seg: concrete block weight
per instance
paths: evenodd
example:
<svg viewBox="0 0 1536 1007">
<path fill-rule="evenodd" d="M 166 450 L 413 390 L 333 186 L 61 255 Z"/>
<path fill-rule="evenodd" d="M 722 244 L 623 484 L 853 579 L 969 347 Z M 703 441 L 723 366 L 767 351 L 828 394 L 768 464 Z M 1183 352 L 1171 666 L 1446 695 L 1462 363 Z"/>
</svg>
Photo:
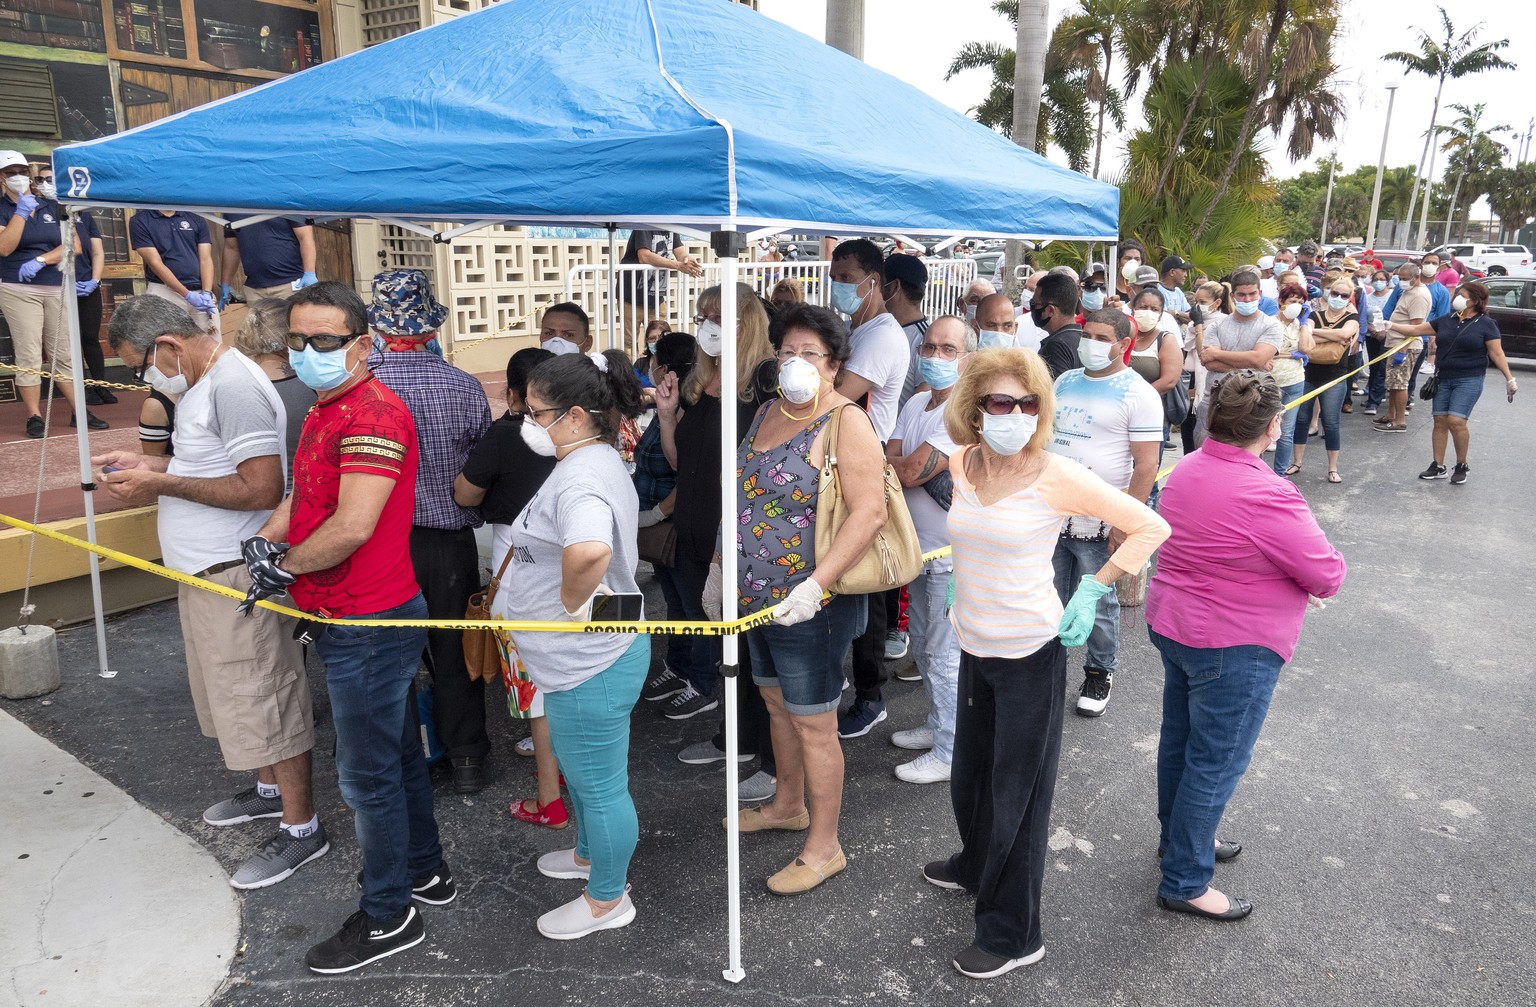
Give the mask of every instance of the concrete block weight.
<svg viewBox="0 0 1536 1007">
<path fill-rule="evenodd" d="M 59 688 L 60 680 L 56 632 L 49 626 L 33 625 L 26 628 L 12 627 L 0 631 L 0 696 L 9 699 L 25 699 L 47 694 Z"/>
</svg>

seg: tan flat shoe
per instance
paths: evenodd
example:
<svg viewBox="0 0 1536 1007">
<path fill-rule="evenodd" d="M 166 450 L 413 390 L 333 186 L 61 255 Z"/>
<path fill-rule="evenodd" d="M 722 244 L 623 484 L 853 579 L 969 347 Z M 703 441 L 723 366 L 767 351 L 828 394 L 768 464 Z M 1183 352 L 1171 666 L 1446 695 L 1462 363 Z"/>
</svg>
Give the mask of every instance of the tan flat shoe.
<svg viewBox="0 0 1536 1007">
<path fill-rule="evenodd" d="M 752 833 L 772 830 L 803 831 L 809 828 L 810 821 L 808 809 L 795 818 L 777 822 L 769 820 L 763 815 L 760 807 L 741 810 L 739 817 L 739 830 L 743 833 Z M 722 818 L 722 828 L 728 828 L 728 820 Z"/>
<path fill-rule="evenodd" d="M 817 887 L 829 878 L 845 869 L 847 865 L 844 853 L 840 849 L 835 856 L 818 868 L 813 868 L 798 858 L 790 865 L 768 879 L 767 886 L 771 893 L 781 895 L 789 895 L 805 893 Z"/>
</svg>

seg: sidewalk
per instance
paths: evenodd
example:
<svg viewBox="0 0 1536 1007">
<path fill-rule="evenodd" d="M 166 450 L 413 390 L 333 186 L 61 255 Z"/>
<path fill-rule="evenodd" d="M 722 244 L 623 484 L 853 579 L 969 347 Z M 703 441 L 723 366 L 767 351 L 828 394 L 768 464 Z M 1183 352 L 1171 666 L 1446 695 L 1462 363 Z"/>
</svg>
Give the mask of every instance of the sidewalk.
<svg viewBox="0 0 1536 1007">
<path fill-rule="evenodd" d="M 236 949 L 240 920 L 234 894 L 214 856 L 115 786 L 7 714 L 0 711 L 0 823 L 0 889 L 5 892 L 6 911 L 0 917 L 0 1003 L 57 1007 L 194 1007 L 210 1002 L 222 985 Z"/>
</svg>

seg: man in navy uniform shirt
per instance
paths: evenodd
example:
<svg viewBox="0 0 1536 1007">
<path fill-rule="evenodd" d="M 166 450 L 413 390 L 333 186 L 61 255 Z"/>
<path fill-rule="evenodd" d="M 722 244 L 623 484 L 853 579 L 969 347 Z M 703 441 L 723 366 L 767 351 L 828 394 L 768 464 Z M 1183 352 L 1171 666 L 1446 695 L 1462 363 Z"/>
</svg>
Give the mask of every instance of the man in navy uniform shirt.
<svg viewBox="0 0 1536 1007">
<path fill-rule="evenodd" d="M 193 316 L 203 331 L 219 334 L 220 330 L 215 300 L 212 291 L 215 276 L 208 225 L 202 217 L 185 211 L 143 210 L 135 213 L 129 224 L 130 245 L 143 261 L 146 271 L 146 292 L 183 305 Z"/>
<path fill-rule="evenodd" d="M 218 305 L 220 310 L 227 306 L 232 294 L 231 282 L 242 265 L 245 273 L 244 294 L 247 305 L 266 297 L 287 298 L 292 292 L 319 282 L 315 273 L 316 251 L 312 221 L 277 217 L 237 227 L 226 225 L 222 261 L 222 280 Z M 228 215 L 232 225 L 244 219 L 246 215 Z"/>
</svg>

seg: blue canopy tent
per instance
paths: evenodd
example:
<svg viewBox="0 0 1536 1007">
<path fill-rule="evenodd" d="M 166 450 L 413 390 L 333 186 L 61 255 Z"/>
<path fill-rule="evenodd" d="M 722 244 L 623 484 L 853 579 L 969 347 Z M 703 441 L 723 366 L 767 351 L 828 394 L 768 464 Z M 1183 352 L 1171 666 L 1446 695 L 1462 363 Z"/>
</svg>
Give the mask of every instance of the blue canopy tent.
<svg viewBox="0 0 1536 1007">
<path fill-rule="evenodd" d="M 1113 242 L 1117 235 L 1118 191 L 1025 150 L 904 83 L 737 4 L 714 0 L 505 0 L 498 4 L 125 133 L 56 149 L 54 163 L 66 204 L 381 219 L 422 231 L 421 222 L 457 222 L 439 240 L 495 223 L 606 227 L 651 226 L 710 236 L 722 260 L 723 374 L 735 375 L 736 264 L 746 240 L 777 231 L 948 237 L 963 235 Z M 727 979 L 741 980 L 736 776 L 727 773 L 730 958 Z M 735 410 L 722 411 L 722 473 L 734 472 Z M 734 513 L 735 485 L 722 479 L 723 513 Z M 725 550 L 723 582 L 736 583 L 735 551 Z M 727 718 L 729 766 L 738 748 L 733 716 Z M 726 637 L 725 665 L 735 668 L 737 639 Z M 735 679 L 726 675 L 726 706 L 736 707 Z M 735 616 L 735 594 L 727 591 L 725 618 Z"/>
</svg>

